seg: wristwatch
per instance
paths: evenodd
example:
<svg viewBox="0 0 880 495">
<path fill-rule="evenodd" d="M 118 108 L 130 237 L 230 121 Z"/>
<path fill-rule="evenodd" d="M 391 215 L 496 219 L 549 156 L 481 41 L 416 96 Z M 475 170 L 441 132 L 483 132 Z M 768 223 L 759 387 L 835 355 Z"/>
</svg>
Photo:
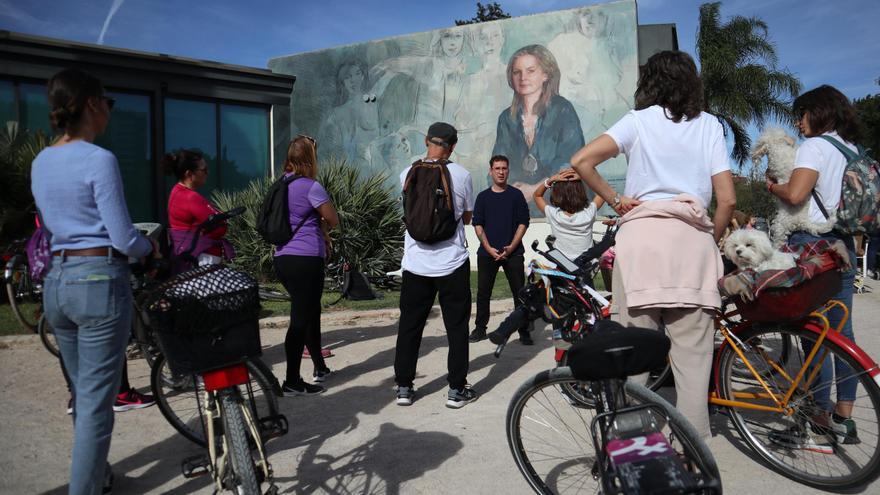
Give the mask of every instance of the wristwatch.
<svg viewBox="0 0 880 495">
<path fill-rule="evenodd" d="M 619 206 L 621 202 L 621 198 L 619 194 L 615 194 L 615 195 L 612 200 L 612 208 L 616 208 L 615 209 Z"/>
</svg>

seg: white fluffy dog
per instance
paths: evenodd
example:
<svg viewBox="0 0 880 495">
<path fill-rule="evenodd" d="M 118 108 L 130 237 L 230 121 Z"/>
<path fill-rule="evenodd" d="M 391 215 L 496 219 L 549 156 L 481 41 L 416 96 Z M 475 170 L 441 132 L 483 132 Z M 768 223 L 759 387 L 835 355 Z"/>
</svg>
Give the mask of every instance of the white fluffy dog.
<svg viewBox="0 0 880 495">
<path fill-rule="evenodd" d="M 795 139 L 789 135 L 781 128 L 773 127 L 765 130 L 758 139 L 752 153 L 753 163 L 758 166 L 763 156 L 767 156 L 767 166 L 768 174 L 776 179 L 779 184 L 784 184 L 788 182 L 792 173 L 796 152 Z M 770 228 L 770 235 L 776 247 L 783 244 L 792 232 L 800 230 L 816 234 L 830 230 L 836 218 L 836 212 L 830 210 L 829 214 L 831 219 L 817 224 L 809 219 L 809 199 L 798 206 L 792 206 L 777 198 L 778 212 Z"/>
<path fill-rule="evenodd" d="M 768 236 L 764 232 L 754 229 L 738 229 L 731 233 L 724 241 L 724 254 L 741 269 L 751 268 L 757 271 L 774 270 L 784 270 L 795 266 L 795 259 L 794 255 L 776 250 L 772 245 Z"/>
</svg>

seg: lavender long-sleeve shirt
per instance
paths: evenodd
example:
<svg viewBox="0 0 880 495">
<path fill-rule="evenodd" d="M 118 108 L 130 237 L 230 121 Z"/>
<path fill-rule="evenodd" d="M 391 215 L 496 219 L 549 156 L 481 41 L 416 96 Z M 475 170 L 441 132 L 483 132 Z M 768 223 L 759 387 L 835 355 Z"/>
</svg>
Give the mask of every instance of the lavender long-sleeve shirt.
<svg viewBox="0 0 880 495">
<path fill-rule="evenodd" d="M 46 148 L 33 161 L 31 175 L 31 188 L 45 226 L 51 233 L 51 250 L 78 249 L 111 246 L 131 257 L 144 257 L 152 251 L 151 242 L 134 228 L 125 202 L 123 186 L 117 160 L 112 153 L 94 144 L 83 141 L 76 141 L 65 145 Z"/>
</svg>

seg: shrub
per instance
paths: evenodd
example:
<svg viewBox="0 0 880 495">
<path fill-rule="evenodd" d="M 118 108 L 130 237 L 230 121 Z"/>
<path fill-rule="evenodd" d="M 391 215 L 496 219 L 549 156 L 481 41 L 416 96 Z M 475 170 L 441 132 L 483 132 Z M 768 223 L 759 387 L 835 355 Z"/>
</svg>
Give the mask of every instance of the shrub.
<svg viewBox="0 0 880 495">
<path fill-rule="evenodd" d="M 39 152 L 51 143 L 51 139 L 39 130 L 32 134 L 19 129 L 17 122 L 11 121 L 0 129 L 0 182 L 3 186 L 4 193 L 0 197 L 0 239 L 6 240 L 23 237 L 29 234 L 34 228 L 33 216 L 35 211 L 34 200 L 31 194 L 30 181 L 31 163 Z"/>
<path fill-rule="evenodd" d="M 342 160 L 331 157 L 323 161 L 319 167 L 318 181 L 325 187 L 340 216 L 340 227 L 331 232 L 333 248 L 329 262 L 329 275 L 339 280 L 342 260 L 352 263 L 365 273 L 378 274 L 397 268 L 402 253 L 404 228 L 402 223 L 399 203 L 394 192 L 386 185 L 387 175 L 381 174 L 362 178 L 360 170 Z M 212 199 L 216 206 L 224 211 L 239 206 L 246 206 L 246 213 L 230 221 L 227 238 L 234 246 L 237 252 L 234 264 L 263 280 L 275 280 L 272 262 L 274 248 L 262 241 L 255 229 L 256 215 L 272 180 L 267 177 L 251 181 L 245 189 L 232 192 L 214 192 Z"/>
</svg>

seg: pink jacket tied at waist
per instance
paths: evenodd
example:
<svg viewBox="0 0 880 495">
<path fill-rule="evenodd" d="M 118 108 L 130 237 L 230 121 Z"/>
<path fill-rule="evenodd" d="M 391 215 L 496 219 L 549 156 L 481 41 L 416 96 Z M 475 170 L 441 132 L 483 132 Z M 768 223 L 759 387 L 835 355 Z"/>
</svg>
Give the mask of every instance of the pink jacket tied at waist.
<svg viewBox="0 0 880 495">
<path fill-rule="evenodd" d="M 616 269 L 620 270 L 627 306 L 631 308 L 692 307 L 719 308 L 721 303 L 716 281 L 724 274 L 721 257 L 713 236 L 713 224 L 700 200 L 692 195 L 681 194 L 672 199 L 649 201 L 643 203 L 626 214 L 619 221 L 620 228 L 616 237 Z"/>
</svg>

